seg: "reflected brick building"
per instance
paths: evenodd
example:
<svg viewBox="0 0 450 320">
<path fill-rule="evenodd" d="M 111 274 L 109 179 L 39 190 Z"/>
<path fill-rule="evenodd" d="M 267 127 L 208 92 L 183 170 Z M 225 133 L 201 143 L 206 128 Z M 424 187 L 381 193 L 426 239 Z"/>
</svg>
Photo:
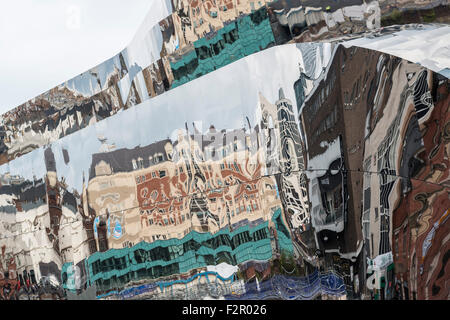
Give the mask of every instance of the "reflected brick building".
<svg viewBox="0 0 450 320">
<path fill-rule="evenodd" d="M 423 133 L 421 137 L 423 142 L 417 150 L 404 161 L 409 164 L 409 170 L 406 175 L 407 179 L 402 179 L 403 185 L 403 194 L 394 212 L 393 221 L 393 255 L 395 266 L 396 281 L 400 283 L 398 294 L 404 299 L 448 299 L 448 290 L 446 282 L 448 278 L 448 260 L 450 244 L 449 231 L 449 210 L 450 206 L 448 181 L 449 175 L 448 168 L 449 162 L 447 150 L 449 142 L 447 131 L 450 122 L 449 109 L 450 104 L 449 85 L 449 80 L 435 73 L 424 71 L 421 74 L 425 82 L 418 82 L 420 87 L 416 86 L 415 94 L 417 98 L 414 105 L 420 128 Z M 424 104 L 424 97 L 429 94 L 429 105 Z M 404 157 L 409 155 L 405 151 Z"/>
</svg>

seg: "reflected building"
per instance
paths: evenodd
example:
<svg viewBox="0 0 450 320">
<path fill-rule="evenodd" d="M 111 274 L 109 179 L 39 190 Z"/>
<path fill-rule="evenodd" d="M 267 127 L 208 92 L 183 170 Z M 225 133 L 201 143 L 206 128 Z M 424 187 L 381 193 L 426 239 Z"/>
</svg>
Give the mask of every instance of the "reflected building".
<svg viewBox="0 0 450 320">
<path fill-rule="evenodd" d="M 259 94 L 259 101 L 261 112 L 261 132 L 265 143 L 267 174 L 276 176 L 278 190 L 288 224 L 292 237 L 295 239 L 294 244 L 297 254 L 305 259 L 310 260 L 313 252 L 311 237 L 308 233 L 310 230 L 310 211 L 307 191 L 306 176 L 304 170 L 303 146 L 292 103 L 289 99 L 286 99 L 282 88 L 279 88 L 279 99 L 273 104 L 268 101 L 262 94 Z"/>
<path fill-rule="evenodd" d="M 300 120 L 305 136 L 306 146 L 308 187 L 311 204 L 311 219 L 316 237 L 316 245 L 322 251 L 324 268 L 331 267 L 341 271 L 346 277 L 347 284 L 353 287 L 355 278 L 360 275 L 359 283 L 366 281 L 359 271 L 364 269 L 364 258 L 362 253 L 363 241 L 361 222 L 363 196 L 361 191 L 363 182 L 362 164 L 368 99 L 373 92 L 369 87 L 375 75 L 378 53 L 366 49 L 336 47 L 333 52 L 330 62 L 324 71 L 315 81 L 314 87 L 300 107 Z M 301 101 L 302 90 L 296 89 L 297 100 Z M 295 83 L 297 87 L 300 83 L 301 79 Z"/>
<path fill-rule="evenodd" d="M 354 293 L 372 294 L 374 299 L 435 299 L 442 296 L 442 279 L 444 275 L 445 251 L 449 243 L 443 238 L 442 249 L 434 248 L 431 255 L 441 267 L 432 266 L 427 254 L 435 236 L 442 237 L 445 232 L 448 213 L 445 209 L 448 196 L 444 181 L 447 174 L 439 168 L 447 161 L 445 156 L 436 157 L 446 142 L 430 143 L 431 135 L 436 136 L 438 131 L 447 121 L 441 108 L 446 102 L 448 87 L 446 79 L 415 64 L 387 55 L 364 49 L 339 47 L 333 54 L 331 63 L 315 82 L 312 91 L 303 98 L 304 90 L 300 89 L 302 77 L 294 84 L 298 102 L 304 101 L 300 108 L 300 120 L 305 137 L 309 199 L 311 203 L 311 219 L 315 234 L 322 267 L 331 267 L 345 273 L 347 285 L 351 286 Z M 425 284 L 425 277 L 434 277 L 433 284 Z M 439 113 L 441 118 L 436 122 Z"/>
</svg>

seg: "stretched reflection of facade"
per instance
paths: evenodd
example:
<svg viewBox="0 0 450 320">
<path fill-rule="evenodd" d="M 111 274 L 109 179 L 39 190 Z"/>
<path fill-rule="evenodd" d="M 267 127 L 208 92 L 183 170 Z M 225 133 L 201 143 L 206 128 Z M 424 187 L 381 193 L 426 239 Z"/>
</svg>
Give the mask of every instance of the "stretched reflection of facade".
<svg viewBox="0 0 450 320">
<path fill-rule="evenodd" d="M 202 298 L 207 295 L 229 299 L 264 298 L 289 298 L 293 284 L 296 298 L 372 296 L 376 298 L 445 299 L 448 295 L 448 170 L 448 79 L 418 65 L 376 51 L 323 43 L 279 46 L 248 58 L 244 57 L 286 41 L 298 41 L 335 32 L 354 22 L 341 20 L 339 10 L 330 13 L 302 8 L 296 0 L 284 4 L 247 1 L 241 3 L 200 1 L 178 1 L 172 5 L 176 10 L 152 29 L 158 42 L 147 41 L 150 56 L 141 60 L 132 46 L 96 69 L 54 89 L 3 117 L 0 193 L 1 236 L 0 283 L 2 297 L 46 296 L 48 283 L 66 290 L 67 297 L 166 298 Z M 194 121 L 191 112 L 208 126 L 205 131 Z M 202 89 L 194 88 L 190 80 L 209 74 L 196 82 Z M 87 164 L 78 165 L 80 153 L 89 160 Z M 60 299 L 64 294 L 53 288 L 52 294 Z M 124 138 L 114 132 L 127 127 Z M 355 25 L 362 27 L 366 22 L 355 18 Z M 225 114 L 220 99 L 229 103 Z M 176 134 L 165 138 L 175 128 Z"/>
</svg>

